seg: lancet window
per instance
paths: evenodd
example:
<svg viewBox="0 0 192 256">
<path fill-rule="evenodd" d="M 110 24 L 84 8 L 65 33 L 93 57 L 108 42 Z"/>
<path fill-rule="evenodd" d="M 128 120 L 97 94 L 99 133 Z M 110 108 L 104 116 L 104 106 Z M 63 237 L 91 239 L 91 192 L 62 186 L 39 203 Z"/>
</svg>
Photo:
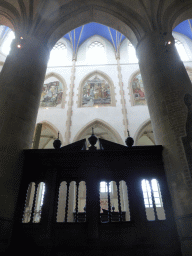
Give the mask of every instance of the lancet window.
<svg viewBox="0 0 192 256">
<path fill-rule="evenodd" d="M 48 66 L 64 66 L 67 55 L 67 49 L 66 45 L 62 42 L 57 42 L 54 46 L 50 53 L 50 57 L 48 62 Z"/>
<path fill-rule="evenodd" d="M 128 62 L 131 63 L 138 63 L 138 59 L 136 55 L 135 47 L 132 45 L 130 41 L 128 41 Z"/>
<path fill-rule="evenodd" d="M 42 208 L 44 199 L 45 189 L 45 184 L 44 182 L 40 182 L 38 185 L 38 186 L 33 182 L 31 182 L 28 188 L 24 211 L 22 223 L 27 223 L 31 222 L 31 218 L 33 213 L 33 217 L 32 222 L 35 223 L 39 223 L 41 219 Z M 34 201 L 34 197 L 35 199 L 35 204 Z"/>
<path fill-rule="evenodd" d="M 144 202 L 146 211 L 146 215 L 148 220 L 162 220 L 166 219 L 163 204 L 160 188 L 158 181 L 155 179 L 149 180 L 143 179 L 141 183 L 143 194 Z"/>
<path fill-rule="evenodd" d="M 104 46 L 101 42 L 97 41 L 95 41 L 91 43 L 88 48 L 87 55 L 88 62 L 91 64 L 103 64 L 105 61 L 105 53 Z"/>
<path fill-rule="evenodd" d="M 100 183 L 100 219 L 101 223 L 108 222 L 113 222 L 130 221 L 130 214 L 129 210 L 128 193 L 127 186 L 125 181 L 115 182 L 116 181 L 107 182 L 103 181 L 101 182 Z"/>
<path fill-rule="evenodd" d="M 182 61 L 188 61 L 189 60 L 189 56 L 187 54 L 184 46 L 182 42 L 176 39 L 175 40 L 175 45 L 179 55 Z"/>
<path fill-rule="evenodd" d="M 84 181 L 79 182 L 73 181 L 70 182 L 64 181 L 60 184 L 58 201 L 57 216 L 57 222 L 85 222 L 86 220 L 86 185 Z"/>
</svg>

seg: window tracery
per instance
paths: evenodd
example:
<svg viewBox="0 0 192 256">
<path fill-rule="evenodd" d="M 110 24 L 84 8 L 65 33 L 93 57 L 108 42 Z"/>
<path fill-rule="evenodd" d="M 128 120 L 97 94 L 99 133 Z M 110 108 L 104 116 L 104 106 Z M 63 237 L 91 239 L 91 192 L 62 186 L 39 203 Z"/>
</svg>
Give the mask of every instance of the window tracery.
<svg viewBox="0 0 192 256">
<path fill-rule="evenodd" d="M 57 42 L 54 46 L 50 53 L 50 57 L 48 62 L 48 66 L 63 66 L 65 62 L 65 60 L 67 56 L 67 49 L 66 45 L 62 42 Z"/>
<path fill-rule="evenodd" d="M 91 43 L 88 48 L 87 54 L 88 62 L 92 64 L 103 64 L 105 61 L 105 51 L 104 46 L 101 42 L 97 41 L 95 41 Z"/>
</svg>

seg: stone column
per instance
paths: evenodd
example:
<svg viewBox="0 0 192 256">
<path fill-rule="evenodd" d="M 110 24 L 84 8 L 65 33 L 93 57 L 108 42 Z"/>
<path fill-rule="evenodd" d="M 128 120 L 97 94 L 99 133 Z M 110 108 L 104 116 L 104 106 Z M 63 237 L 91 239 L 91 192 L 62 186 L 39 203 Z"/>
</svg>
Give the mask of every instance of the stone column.
<svg viewBox="0 0 192 256">
<path fill-rule="evenodd" d="M 73 91 L 74 87 L 75 73 L 75 69 L 76 59 L 73 59 L 72 62 L 71 79 L 71 83 L 69 97 L 68 106 L 67 117 L 66 126 L 65 141 L 65 145 L 67 145 L 70 143 L 71 131 L 71 127 L 70 129 L 71 125 L 72 112 L 73 100 Z"/>
<path fill-rule="evenodd" d="M 0 240 L 2 235 L 6 240 L 5 230 L 3 228 L 4 224 L 11 223 L 13 216 L 20 182 L 20 178 L 22 167 L 22 158 L 21 153 L 22 149 L 31 148 L 36 120 L 45 73 L 46 71 L 49 52 L 48 48 L 35 38 L 33 37 L 17 40 L 16 38 L 12 44 L 12 48 L 10 53 L 7 57 L 0 75 L 0 158 L 0 222 L 2 233 L 0 231 Z"/>
<path fill-rule="evenodd" d="M 153 33 L 153 35 L 146 36 L 142 39 L 137 48 L 137 53 L 147 101 L 155 137 L 155 141 L 157 145 L 164 145 L 163 156 L 165 169 L 172 200 L 176 221 L 178 226 L 178 230 L 182 243 L 183 255 L 190 255 L 192 250 L 192 230 L 188 228 L 192 220 L 192 184 L 191 180 L 192 168 L 191 158 L 192 154 L 191 144 L 192 124 L 192 86 L 185 68 L 176 50 L 173 37 L 162 33 Z"/>
</svg>

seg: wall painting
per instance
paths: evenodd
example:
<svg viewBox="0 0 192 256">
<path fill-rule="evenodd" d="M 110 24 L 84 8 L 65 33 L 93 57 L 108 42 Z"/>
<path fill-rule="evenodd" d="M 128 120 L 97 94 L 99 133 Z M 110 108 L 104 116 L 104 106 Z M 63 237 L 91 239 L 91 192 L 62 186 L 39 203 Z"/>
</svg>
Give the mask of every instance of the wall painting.
<svg viewBox="0 0 192 256">
<path fill-rule="evenodd" d="M 43 85 L 43 88 L 41 96 L 40 105 L 42 107 L 55 107 L 60 104 L 61 104 L 62 100 L 63 91 L 63 87 L 61 83 L 62 82 L 56 81 Z"/>
<path fill-rule="evenodd" d="M 93 107 L 99 105 L 104 105 L 106 106 L 111 104 L 111 94 L 110 87 L 107 81 L 98 75 L 95 76 L 86 81 L 82 89 L 82 106 L 85 107 Z"/>
<path fill-rule="evenodd" d="M 144 105 L 148 104 L 146 102 L 144 89 L 141 75 L 140 73 L 134 77 L 132 82 L 132 86 L 134 99 L 134 103 L 136 103 L 133 105 Z"/>
</svg>

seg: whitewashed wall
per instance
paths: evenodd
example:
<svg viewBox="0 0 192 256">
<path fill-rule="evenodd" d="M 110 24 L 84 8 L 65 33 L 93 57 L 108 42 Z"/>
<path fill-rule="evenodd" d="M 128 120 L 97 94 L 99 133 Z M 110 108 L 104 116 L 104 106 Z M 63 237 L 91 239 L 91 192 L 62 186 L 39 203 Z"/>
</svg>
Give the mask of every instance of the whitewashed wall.
<svg viewBox="0 0 192 256">
<path fill-rule="evenodd" d="M 72 143 L 77 133 L 90 122 L 96 119 L 99 119 L 104 121 L 114 128 L 119 134 L 124 142 L 126 138 L 124 134 L 125 128 L 123 124 L 123 120 L 122 107 L 116 58 L 115 57 L 115 52 L 111 43 L 102 37 L 98 36 L 93 36 L 85 41 L 79 48 L 77 56 L 74 85 L 73 108 L 71 131 L 70 143 Z M 94 108 L 96 107 L 78 107 L 78 97 L 79 87 L 83 79 L 90 73 L 96 71 L 100 71 L 106 74 L 113 81 L 116 106 L 102 107 Z M 69 41 L 65 39 L 61 39 L 60 41 L 64 43 L 67 47 L 67 56 L 65 60 L 63 60 L 63 66 L 53 67 L 47 67 L 46 76 L 52 73 L 61 77 L 65 84 L 66 88 L 66 93 L 64 108 L 59 107 L 39 108 L 37 119 L 36 123 L 47 121 L 48 123 L 53 125 L 61 134 L 65 141 L 66 124 L 70 89 L 71 83 L 72 59 L 72 49 Z M 128 63 L 128 40 L 126 39 L 121 43 L 120 54 L 120 61 L 124 94 L 126 103 L 125 106 L 127 110 L 128 128 L 132 137 L 135 137 L 138 130 L 150 117 L 147 106 L 133 106 L 131 98 L 131 93 L 132 93 L 130 85 L 131 80 L 136 73 L 139 72 L 139 67 L 138 63 Z M 95 41 L 99 41 L 104 45 L 106 58 L 104 64 L 100 64 L 94 65 L 90 63 L 87 56 L 88 46 Z M 192 41 L 188 38 L 178 33 L 173 33 L 174 36 L 183 43 L 191 61 L 189 61 L 184 63 L 185 67 L 192 68 Z M 59 78 L 51 77 L 45 80 L 45 84 L 56 80 Z M 0 62 L 4 62 L 6 58 L 0 51 Z M 3 67 L 0 64 L 0 69 Z"/>
</svg>

